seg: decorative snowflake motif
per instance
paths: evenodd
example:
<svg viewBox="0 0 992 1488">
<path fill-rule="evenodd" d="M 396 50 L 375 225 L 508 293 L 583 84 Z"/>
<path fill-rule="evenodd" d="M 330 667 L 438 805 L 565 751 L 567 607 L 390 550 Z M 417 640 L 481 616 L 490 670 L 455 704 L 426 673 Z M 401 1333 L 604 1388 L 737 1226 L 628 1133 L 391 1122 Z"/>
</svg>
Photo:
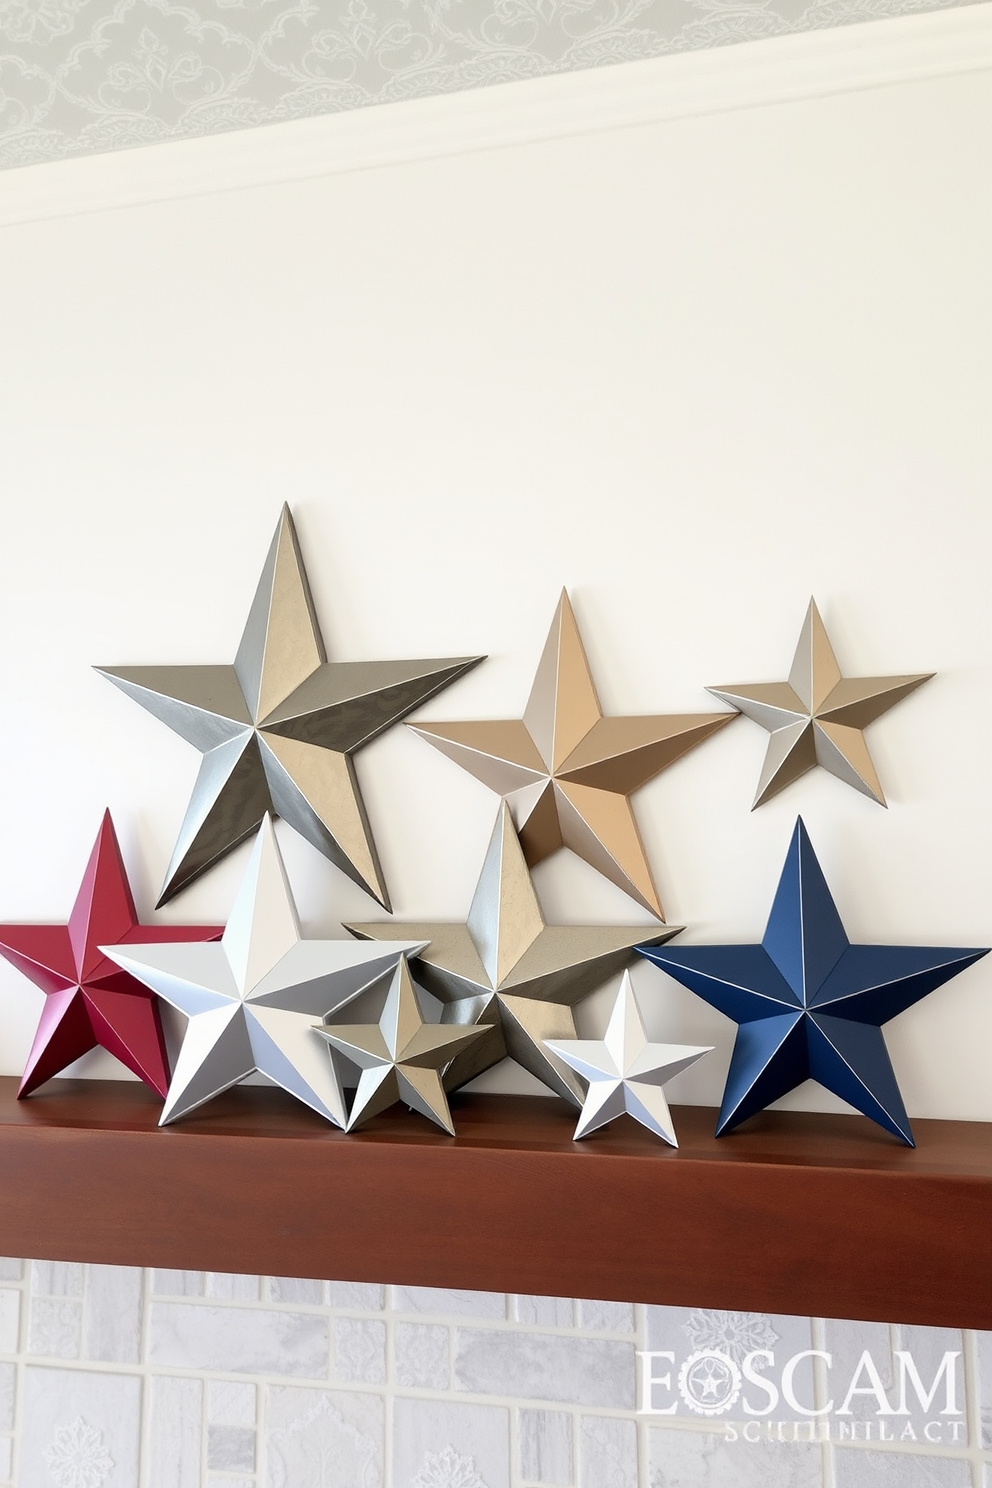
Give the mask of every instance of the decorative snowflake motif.
<svg viewBox="0 0 992 1488">
<path fill-rule="evenodd" d="M 272 1432 L 269 1441 L 269 1471 L 274 1488 L 284 1488 L 301 1481 L 331 1485 L 348 1483 L 348 1488 L 371 1488 L 380 1481 L 377 1465 L 377 1453 L 374 1443 L 332 1407 L 326 1394 L 322 1394 L 314 1406 L 287 1426 Z"/>
<path fill-rule="evenodd" d="M 476 1470 L 473 1457 L 460 1457 L 449 1444 L 439 1453 L 427 1453 L 418 1473 L 410 1488 L 488 1488 Z"/>
<path fill-rule="evenodd" d="M 739 1364 L 748 1353 L 758 1350 L 771 1349 L 780 1337 L 772 1326 L 769 1318 L 765 1315 L 753 1312 L 694 1309 L 682 1326 L 682 1331 L 686 1334 L 694 1350 L 715 1350 L 723 1352 Z"/>
<path fill-rule="evenodd" d="M 102 1488 L 115 1464 L 105 1444 L 102 1433 L 77 1416 L 71 1424 L 60 1428 L 44 1454 L 52 1478 L 59 1488 Z"/>
</svg>

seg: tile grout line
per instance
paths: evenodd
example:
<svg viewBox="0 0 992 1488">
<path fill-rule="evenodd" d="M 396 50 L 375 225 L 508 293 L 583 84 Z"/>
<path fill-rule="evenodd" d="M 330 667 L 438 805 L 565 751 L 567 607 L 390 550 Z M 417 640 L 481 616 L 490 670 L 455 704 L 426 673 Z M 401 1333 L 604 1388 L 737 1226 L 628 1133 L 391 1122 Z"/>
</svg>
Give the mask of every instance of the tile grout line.
<svg viewBox="0 0 992 1488">
<path fill-rule="evenodd" d="M 827 1403 L 827 1394 L 828 1384 L 825 1365 L 822 1358 L 818 1358 L 813 1361 L 814 1402 L 818 1409 L 822 1409 Z M 821 1443 L 821 1471 L 823 1488 L 835 1488 L 835 1463 L 832 1441 L 828 1440 Z M 826 1320 L 819 1317 L 810 1317 L 811 1347 L 826 1353 Z"/>
<path fill-rule="evenodd" d="M 969 1447 L 971 1455 L 973 1488 L 983 1488 L 983 1458 L 982 1454 L 984 1434 L 981 1407 L 980 1368 L 977 1331 L 973 1329 L 961 1329 L 963 1354 L 964 1376 Z"/>
<path fill-rule="evenodd" d="M 393 1309 L 392 1287 L 383 1283 L 383 1308 L 386 1331 L 385 1386 L 383 1402 L 384 1433 L 383 1448 L 383 1481 L 387 1488 L 391 1488 L 394 1480 L 394 1469 L 392 1445 L 394 1430 L 394 1404 L 396 1389 L 396 1329 Z"/>
<path fill-rule="evenodd" d="M 267 1450 L 266 1446 L 267 1436 L 268 1410 L 269 1403 L 268 1392 L 269 1391 L 256 1381 L 255 1449 L 255 1483 L 259 1481 L 263 1468 L 267 1469 Z M 266 1460 L 263 1464 L 263 1455 Z"/>
<path fill-rule="evenodd" d="M 28 1323 L 28 1278 L 30 1263 L 22 1258 L 20 1262 L 21 1274 L 19 1286 L 20 1298 L 17 1341 L 18 1345 L 15 1372 L 15 1382 L 14 1437 L 12 1447 L 11 1484 L 19 1482 L 25 1390 L 25 1378 Z"/>
<path fill-rule="evenodd" d="M 647 1421 L 638 1413 L 638 1406 L 646 1403 L 640 1398 L 641 1382 L 639 1364 L 640 1357 L 647 1349 L 647 1304 L 634 1304 L 634 1319 L 637 1354 L 635 1354 L 635 1416 L 637 1479 L 639 1488 L 647 1488 L 648 1483 L 649 1461 L 648 1452 L 649 1442 Z"/>
</svg>

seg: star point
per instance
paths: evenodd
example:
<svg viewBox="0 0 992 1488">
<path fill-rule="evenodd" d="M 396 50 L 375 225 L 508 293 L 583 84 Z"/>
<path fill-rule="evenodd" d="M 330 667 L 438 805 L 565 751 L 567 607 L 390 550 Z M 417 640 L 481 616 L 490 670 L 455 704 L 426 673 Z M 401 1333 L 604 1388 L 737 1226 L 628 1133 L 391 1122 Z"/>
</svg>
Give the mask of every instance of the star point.
<svg viewBox="0 0 992 1488">
<path fill-rule="evenodd" d="M 716 1134 L 727 1132 L 811 1078 L 910 1146 L 915 1143 L 880 1027 L 987 954 L 987 948 L 851 945 L 801 818 L 797 822 L 761 944 L 641 949 L 642 955 L 739 1024 Z"/>
<path fill-rule="evenodd" d="M 0 925 L 0 954 L 31 979 L 47 996 L 17 1096 L 22 1099 L 92 1049 L 102 1046 L 163 1098 L 169 1085 L 169 1067 L 158 1003 L 145 986 L 121 970 L 106 953 L 106 945 L 128 946 L 139 940 L 163 944 L 179 940 L 216 940 L 222 932 L 219 926 L 144 926 L 139 923 L 111 815 L 106 811 L 67 925 Z"/>
<path fill-rule="evenodd" d="M 603 1040 L 550 1041 L 548 1046 L 588 1082 L 588 1088 L 573 1138 L 580 1139 L 626 1112 L 671 1145 L 678 1146 L 671 1115 L 662 1087 L 711 1051 L 711 1046 L 703 1047 L 653 1043 L 648 1040 L 629 974 L 625 970 Z"/>
<path fill-rule="evenodd" d="M 858 791 L 885 807 L 886 803 L 862 730 L 932 677 L 933 673 L 883 677 L 849 678 L 842 675 L 815 601 L 811 598 L 787 682 L 743 684 L 706 688 L 709 692 L 739 710 L 769 732 L 770 736 L 752 809 L 759 807 L 818 764 Z"/>
<path fill-rule="evenodd" d="M 569 848 L 662 921 L 664 914 L 629 799 L 634 792 L 736 717 L 736 713 L 604 717 L 568 594 L 563 590 L 522 719 L 406 725 L 509 802 L 531 868 L 562 846 Z"/>
<path fill-rule="evenodd" d="M 266 812 L 277 813 L 388 911 L 389 900 L 354 765 L 355 753 L 480 662 L 482 657 L 352 663 L 328 662 L 293 520 L 284 505 L 254 597 L 233 665 L 147 666 L 95 669 L 201 752 L 203 757 L 159 901 L 160 907 L 256 830 Z"/>
<path fill-rule="evenodd" d="M 542 913 L 507 803 L 501 805 L 466 924 L 374 922 L 345 926 L 357 937 L 395 941 L 407 936 L 429 944 L 412 958 L 420 984 L 443 1003 L 442 1023 L 487 1026 L 487 1034 L 456 1055 L 444 1075 L 445 1089 L 454 1090 L 509 1055 L 549 1088 L 574 1104 L 581 1106 L 585 1092 L 573 1069 L 546 1045 L 546 1040 L 575 1038 L 574 1006 L 631 961 L 638 944 L 667 942 L 681 927 L 618 925 L 548 926 Z"/>
</svg>

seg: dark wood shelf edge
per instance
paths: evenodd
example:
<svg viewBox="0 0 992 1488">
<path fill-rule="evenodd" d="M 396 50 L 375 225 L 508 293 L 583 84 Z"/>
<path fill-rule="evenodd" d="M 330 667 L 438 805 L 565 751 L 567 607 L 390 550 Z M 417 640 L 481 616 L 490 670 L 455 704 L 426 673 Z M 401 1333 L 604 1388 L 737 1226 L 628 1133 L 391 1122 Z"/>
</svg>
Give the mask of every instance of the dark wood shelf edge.
<svg viewBox="0 0 992 1488">
<path fill-rule="evenodd" d="M 455 1139 L 398 1107 L 347 1137 L 276 1089 L 240 1086 L 173 1128 L 158 1129 L 159 1104 L 147 1089 L 133 1082 L 55 1081 L 30 1100 L 16 1102 L 16 1080 L 0 1077 L 0 1253 L 50 1259 L 373 1281 L 982 1328 L 992 1328 L 992 1294 L 986 1282 L 992 1244 L 992 1123 L 914 1121 L 917 1149 L 902 1148 L 861 1117 L 767 1112 L 730 1137 L 713 1139 L 714 1111 L 676 1107 L 677 1152 L 625 1118 L 578 1144 L 571 1141 L 575 1112 L 555 1099 L 462 1095 L 454 1097 Z"/>
</svg>

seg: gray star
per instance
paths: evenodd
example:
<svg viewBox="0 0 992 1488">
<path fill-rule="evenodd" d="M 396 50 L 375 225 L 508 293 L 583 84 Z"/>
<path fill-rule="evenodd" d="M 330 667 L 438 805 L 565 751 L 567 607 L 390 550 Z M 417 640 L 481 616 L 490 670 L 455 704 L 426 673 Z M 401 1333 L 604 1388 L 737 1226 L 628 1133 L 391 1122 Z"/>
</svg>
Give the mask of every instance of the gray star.
<svg viewBox="0 0 992 1488">
<path fill-rule="evenodd" d="M 257 828 L 267 810 L 278 814 L 388 910 L 390 906 L 352 758 L 356 752 L 481 661 L 482 657 L 354 663 L 328 663 L 292 518 L 284 506 L 233 665 L 146 666 L 97 670 L 204 754 L 158 905 L 165 903 Z"/>
<path fill-rule="evenodd" d="M 759 806 L 818 764 L 877 803 L 886 803 L 862 730 L 931 677 L 933 673 L 856 678 L 842 676 L 815 601 L 811 599 L 787 682 L 746 684 L 706 688 L 711 693 L 734 706 L 770 733 L 753 808 Z"/>
<path fill-rule="evenodd" d="M 454 1135 L 454 1129 L 440 1073 L 460 1049 L 484 1033 L 481 1027 L 462 1028 L 426 1023 L 422 1016 L 405 956 L 400 957 L 378 1025 L 335 1025 L 317 1027 L 315 1031 L 360 1068 L 361 1076 L 346 1130 L 350 1130 L 401 1100 Z"/>
<path fill-rule="evenodd" d="M 344 1126 L 347 1118 L 340 1077 L 328 1050 L 313 1035 L 314 1020 L 345 1004 L 397 965 L 401 956 L 422 948 L 420 942 L 399 943 L 388 951 L 347 941 L 303 940 L 270 818 L 265 817 L 221 942 L 101 947 L 101 951 L 189 1018 L 160 1124 L 176 1120 L 258 1070 L 337 1126 Z"/>
<path fill-rule="evenodd" d="M 503 802 L 466 924 L 440 923 L 404 924 L 391 921 L 346 925 L 358 937 L 382 940 L 414 939 L 431 943 L 414 957 L 416 973 L 423 986 L 445 1004 L 441 1022 L 465 1025 L 488 1024 L 487 1033 L 454 1058 L 444 1075 L 445 1089 L 454 1090 L 509 1054 L 553 1091 L 575 1104 L 582 1105 L 584 1088 L 569 1066 L 545 1045 L 545 1039 L 575 1038 L 574 1005 L 633 960 L 636 945 L 660 945 L 675 936 L 681 927 L 632 925 L 546 926 L 508 807 Z"/>
</svg>

